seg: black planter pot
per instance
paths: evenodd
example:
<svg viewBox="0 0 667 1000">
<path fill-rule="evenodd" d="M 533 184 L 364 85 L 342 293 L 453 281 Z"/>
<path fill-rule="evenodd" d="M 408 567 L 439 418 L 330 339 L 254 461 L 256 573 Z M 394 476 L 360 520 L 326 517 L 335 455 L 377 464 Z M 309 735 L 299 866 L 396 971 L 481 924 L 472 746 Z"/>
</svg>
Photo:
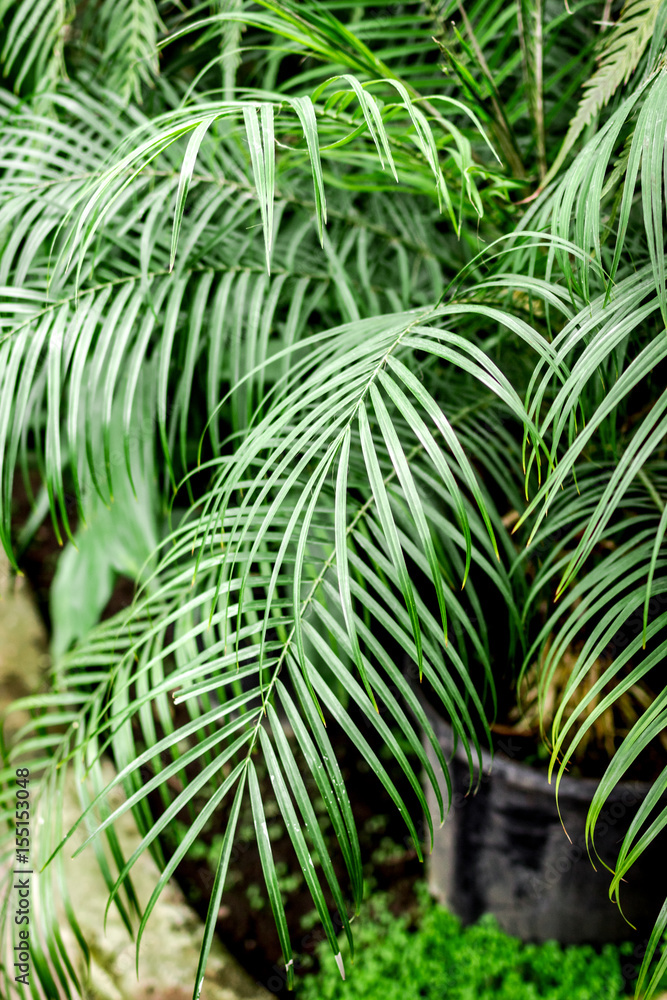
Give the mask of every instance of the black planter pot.
<svg viewBox="0 0 667 1000">
<path fill-rule="evenodd" d="M 468 794 L 470 772 L 467 757 L 459 745 L 455 752 L 452 729 L 427 703 L 423 704 L 448 762 L 453 789 L 452 806 L 443 826 L 435 829 L 433 849 L 427 864 L 428 882 L 431 893 L 467 924 L 487 912 L 495 915 L 504 931 L 527 941 L 557 940 L 563 943 L 602 943 L 626 940 L 646 941 L 667 893 L 666 869 L 667 837 L 657 837 L 625 877 L 620 896 L 625 915 L 638 929 L 634 932 L 607 894 L 612 875 L 601 865 L 592 866 L 585 845 L 585 820 L 598 780 L 564 777 L 559 788 L 560 811 L 569 837 L 565 834 L 557 811 L 554 792 L 544 772 L 512 759 L 513 745 L 509 737 L 493 757 L 484 753 L 480 786 L 475 794 Z M 644 782 L 621 783 L 608 799 L 595 830 L 595 847 L 606 863 L 613 869 L 623 836 L 650 786 Z M 427 782 L 427 801 L 433 818 L 438 817 L 435 795 Z M 424 744 L 437 775 L 441 771 L 432 748 L 426 739 Z M 440 787 L 446 804 L 447 789 L 443 776 Z"/>
</svg>

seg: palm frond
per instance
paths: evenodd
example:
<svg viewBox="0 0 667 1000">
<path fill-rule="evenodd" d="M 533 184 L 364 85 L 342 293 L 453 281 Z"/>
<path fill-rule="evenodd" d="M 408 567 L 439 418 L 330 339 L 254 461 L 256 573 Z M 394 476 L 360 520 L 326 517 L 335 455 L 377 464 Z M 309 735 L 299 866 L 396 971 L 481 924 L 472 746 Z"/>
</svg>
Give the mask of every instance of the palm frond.
<svg viewBox="0 0 667 1000">
<path fill-rule="evenodd" d="M 91 42 L 99 48 L 100 54 L 99 72 L 104 78 L 106 86 L 125 102 L 133 100 L 141 105 L 144 88 L 153 86 L 158 70 L 158 37 L 165 27 L 160 17 L 155 0 L 107 0 L 88 13 L 89 26 L 84 22 L 83 30 L 89 29 Z"/>
<path fill-rule="evenodd" d="M 270 849 L 262 843 L 264 821 L 250 756 L 254 747 L 263 751 L 279 806 L 326 928 L 329 914 L 311 866 L 311 849 L 300 831 L 286 787 L 291 786 L 315 850 L 321 840 L 305 797 L 294 777 L 297 766 L 269 705 L 275 692 L 290 713 L 308 761 L 317 764 L 314 741 L 324 746 L 315 706 L 335 718 L 366 759 L 400 810 L 418 851 L 422 849 L 407 805 L 346 706 L 354 702 L 392 750 L 422 807 L 426 805 L 418 776 L 383 715 L 395 721 L 440 794 L 414 722 L 399 702 L 404 698 L 437 748 L 437 742 L 411 689 L 365 619 L 375 619 L 409 656 L 450 712 L 456 728 L 480 750 L 468 703 L 483 717 L 483 710 L 465 662 L 466 638 L 483 658 L 487 655 L 454 592 L 441 584 L 442 560 L 451 551 L 453 572 L 467 575 L 471 560 L 485 562 L 509 601 L 512 595 L 501 565 L 493 569 L 498 554 L 491 515 L 498 531 L 501 522 L 479 490 L 474 472 L 445 414 L 401 359 L 424 348 L 447 364 L 461 367 L 516 413 L 526 415 L 509 383 L 479 349 L 440 324 L 454 322 L 468 307 L 446 305 L 437 310 L 355 322 L 332 333 L 302 341 L 281 401 L 251 427 L 233 460 L 221 459 L 215 487 L 203 502 L 204 514 L 176 529 L 161 564 L 146 580 L 146 596 L 125 617 L 122 643 L 108 646 L 114 632 L 106 622 L 59 662 L 57 669 L 69 691 L 89 682 L 90 663 L 116 662 L 104 706 L 76 737 L 91 762 L 110 743 L 129 797 L 119 809 L 136 808 L 146 831 L 140 849 L 150 847 L 162 828 L 228 760 L 238 762 L 167 865 L 140 924 L 139 935 L 163 885 L 209 814 L 247 773 L 267 888 L 279 927 L 284 924 Z M 145 796 L 191 759 L 202 761 L 202 774 L 168 806 L 162 820 L 146 829 Z M 326 796 L 356 894 L 360 885 L 358 854 L 347 811 L 339 815 L 340 786 L 334 771 Z M 407 574 L 408 559 L 435 588 L 438 613 L 456 624 L 457 642 L 449 641 Z M 184 758 L 175 759 L 141 787 L 130 778 L 147 762 L 181 747 L 195 731 L 198 738 Z M 412 470 L 419 455 L 426 471 L 440 480 L 453 517 L 443 517 L 441 501 L 430 501 Z M 296 721 L 294 704 L 278 680 L 285 664 L 312 738 Z M 173 702 L 190 706 L 192 722 L 174 727 L 167 695 L 180 688 Z M 416 439 L 407 464 L 403 426 L 399 445 L 393 422 L 399 415 Z M 517 319 L 509 326 L 543 352 L 546 345 Z M 322 871 L 341 907 L 343 894 L 325 860 Z M 121 864 L 112 891 L 114 899 L 134 861 Z M 111 831 L 118 809 L 105 816 L 97 832 Z M 195 705 L 200 698 L 211 699 L 211 712 L 201 717 Z M 143 750 L 136 746 L 132 722 L 141 725 Z M 300 370 L 304 362 L 310 370 L 318 354 L 318 363 L 304 383 Z M 233 499 L 240 482 L 247 484 L 237 507 Z M 338 462 L 337 487 L 326 485 Z M 291 952 L 287 938 L 282 944 L 288 968 Z M 166 736 L 155 734 L 154 711 Z M 207 631 L 206 644 L 198 650 L 197 638 Z M 362 488 L 369 500 L 353 500 Z M 339 950 L 330 926 L 330 944 Z"/>
</svg>

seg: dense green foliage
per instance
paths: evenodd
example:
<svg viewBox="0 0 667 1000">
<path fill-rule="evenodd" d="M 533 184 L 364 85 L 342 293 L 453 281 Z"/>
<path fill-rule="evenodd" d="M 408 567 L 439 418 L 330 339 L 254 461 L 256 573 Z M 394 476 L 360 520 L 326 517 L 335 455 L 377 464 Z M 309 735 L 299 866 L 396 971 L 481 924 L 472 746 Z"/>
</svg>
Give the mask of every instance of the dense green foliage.
<svg viewBox="0 0 667 1000">
<path fill-rule="evenodd" d="M 358 958 L 345 985 L 336 976 L 334 959 L 321 947 L 322 967 L 316 975 L 305 976 L 297 991 L 299 1000 L 459 1000 L 620 1000 L 630 992 L 622 971 L 628 963 L 622 949 L 607 944 L 600 954 L 588 946 L 562 947 L 554 941 L 539 945 L 525 944 L 501 931 L 493 917 L 487 915 L 474 925 L 465 927 L 444 908 L 433 904 L 424 906 L 417 929 L 409 930 L 407 922 L 376 903 L 373 916 L 364 919 L 355 930 Z"/>
<path fill-rule="evenodd" d="M 114 837 L 114 820 L 129 807 L 163 874 L 141 918 L 139 937 L 167 879 L 221 806 L 227 818 L 197 978 L 201 982 L 242 810 L 248 804 L 289 979 L 295 964 L 255 766 L 259 754 L 333 954 L 339 951 L 332 911 L 352 943 L 350 917 L 363 898 L 363 866 L 355 822 L 329 735 L 334 719 L 397 804 L 420 857 L 424 849 L 415 824 L 425 803 L 420 771 L 441 792 L 420 740 L 423 732 L 447 766 L 407 675 L 439 702 L 473 759 L 487 737 L 496 705 L 522 672 L 533 677 L 557 780 L 596 727 L 634 691 L 640 694 L 625 727 L 610 735 L 611 759 L 590 811 L 589 839 L 609 791 L 666 728 L 667 452 L 665 208 L 667 99 L 667 3 L 539 0 L 378 0 L 213 0 L 205 4 L 166 0 L 0 0 L 0 151 L 0 540 L 16 569 L 29 536 L 47 515 L 65 546 L 53 589 L 53 667 L 48 690 L 25 703 L 33 718 L 3 755 L 3 858 L 12 856 L 13 765 L 30 753 L 44 824 L 39 848 L 51 862 L 38 884 L 45 906 L 32 953 L 48 996 L 69 996 L 74 976 L 49 899 L 67 892 L 59 868 L 67 837 L 56 805 L 67 770 L 73 773 L 114 905 L 132 922 L 131 868 Z M 663 772 L 622 844 L 609 892 L 623 905 L 622 879 L 646 844 L 664 829 Z M 338 880 L 304 777 L 311 772 L 348 875 Z M 17 539 L 11 505 L 17 475 L 35 490 L 35 514 Z M 100 620 L 118 574 L 138 584 L 133 607 Z M 128 800 L 110 811 L 100 761 L 110 755 Z M 163 858 L 159 833 L 176 815 L 190 819 L 175 855 Z M 384 758 L 365 737 L 372 728 L 404 774 L 412 797 L 400 793 Z M 667 905 L 658 920 L 648 957 L 667 924 Z"/>
</svg>

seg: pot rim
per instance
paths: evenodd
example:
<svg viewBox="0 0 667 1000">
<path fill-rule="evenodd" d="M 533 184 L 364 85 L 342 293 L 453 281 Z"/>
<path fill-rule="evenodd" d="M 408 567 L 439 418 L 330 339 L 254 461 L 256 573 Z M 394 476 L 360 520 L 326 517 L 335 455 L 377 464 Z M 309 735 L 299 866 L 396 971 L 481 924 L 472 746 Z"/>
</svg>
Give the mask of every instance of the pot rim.
<svg viewBox="0 0 667 1000">
<path fill-rule="evenodd" d="M 514 760 L 501 750 L 492 753 L 482 745 L 481 750 L 482 767 L 481 773 L 488 776 L 487 781 L 495 773 L 503 776 L 509 784 L 526 789 L 556 793 L 556 781 L 553 775 L 550 782 L 548 773 L 522 761 Z M 444 751 L 448 762 L 455 759 L 468 765 L 468 759 L 459 739 L 455 742 L 455 734 L 453 728 L 427 699 L 419 685 L 414 685 L 418 699 Z M 563 774 L 558 785 L 558 798 L 591 801 L 602 779 Z M 637 780 L 620 780 L 606 796 L 605 801 L 616 799 L 630 792 L 638 799 L 644 798 L 654 786 L 654 782 Z M 480 776 L 479 757 L 473 748 L 473 782 Z"/>
</svg>

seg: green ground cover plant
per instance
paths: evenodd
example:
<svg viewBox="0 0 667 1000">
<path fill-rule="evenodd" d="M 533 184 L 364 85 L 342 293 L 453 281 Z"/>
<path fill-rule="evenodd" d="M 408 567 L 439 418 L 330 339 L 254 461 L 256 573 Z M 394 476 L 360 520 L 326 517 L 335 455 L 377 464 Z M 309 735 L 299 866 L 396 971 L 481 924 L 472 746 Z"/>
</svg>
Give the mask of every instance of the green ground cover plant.
<svg viewBox="0 0 667 1000">
<path fill-rule="evenodd" d="M 244 802 L 250 804 L 259 857 L 290 984 L 295 964 L 255 763 L 260 759 L 340 973 L 339 922 L 353 952 L 351 917 L 363 900 L 363 864 L 354 817 L 329 734 L 337 726 L 365 759 L 398 809 L 420 858 L 425 848 L 416 826 L 425 802 L 420 770 L 448 809 L 422 745 L 423 733 L 447 766 L 411 684 L 420 683 L 449 719 L 473 763 L 522 676 L 531 678 L 556 783 L 608 714 L 624 705 L 624 726 L 604 730 L 610 754 L 589 815 L 589 845 L 606 796 L 663 734 L 666 718 L 667 530 L 667 300 L 665 250 L 666 2 L 435 0 L 403 3 L 301 0 L 82 0 L 0 0 L 0 540 L 16 571 L 30 536 L 47 516 L 64 548 L 52 590 L 53 662 L 47 690 L 23 704 L 32 720 L 3 752 L 3 861 L 13 857 L 15 763 L 30 756 L 36 807 L 43 809 L 41 894 L 67 896 L 59 867 L 69 839 L 56 807 L 67 771 L 73 774 L 114 904 L 131 924 L 133 858 L 122 857 L 113 822 L 129 808 L 163 874 L 139 922 L 139 938 L 164 885 L 214 815 L 224 808 L 226 821 L 193 996 L 202 980 Z M 622 877 L 667 824 L 662 770 L 620 847 L 609 893 L 622 906 Z M 48 996 L 70 996 L 78 987 L 49 903 L 34 940 L 35 972 Z M 318 789 L 347 874 L 338 878 L 303 776 L 309 772 Z M 119 574 L 136 583 L 135 601 L 108 620 L 102 614 Z M 128 799 L 111 811 L 99 763 L 110 755 Z M 12 513 L 18 476 L 34 498 L 34 514 L 18 535 Z M 667 904 L 657 921 L 637 989 L 651 991 L 663 971 L 645 975 L 667 923 Z M 190 821 L 174 854 L 164 857 L 159 834 L 177 815 Z M 2 931 L 12 927 L 8 875 Z M 411 792 L 399 793 L 392 768 L 402 771 Z M 3 991 L 16 990 L 5 964 Z"/>
<path fill-rule="evenodd" d="M 376 897 L 355 933 L 358 943 L 359 957 L 347 984 L 334 975 L 335 966 L 330 955 L 320 946 L 322 966 L 317 975 L 305 975 L 297 990 L 298 1000 L 362 1000 L 418 1000 L 575 1000 L 621 1000 L 629 995 L 638 965 L 632 963 L 632 946 L 605 946 L 600 953 L 588 946 L 562 946 L 555 942 L 525 944 L 501 931 L 493 916 L 487 915 L 466 928 L 446 909 L 433 903 L 424 894 L 416 926 L 410 926 L 407 919 L 393 915 L 381 897 Z"/>
</svg>

